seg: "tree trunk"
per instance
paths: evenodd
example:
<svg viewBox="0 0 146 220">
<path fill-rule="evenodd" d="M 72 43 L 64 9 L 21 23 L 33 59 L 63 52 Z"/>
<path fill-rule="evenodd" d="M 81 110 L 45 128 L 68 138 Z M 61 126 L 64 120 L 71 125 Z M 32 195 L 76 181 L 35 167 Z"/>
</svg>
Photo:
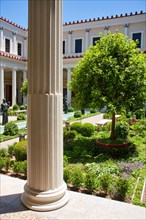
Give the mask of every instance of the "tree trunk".
<svg viewBox="0 0 146 220">
<path fill-rule="evenodd" d="M 115 139 L 115 112 L 113 112 L 112 115 L 112 123 L 111 134 L 110 138 L 113 139 Z"/>
</svg>

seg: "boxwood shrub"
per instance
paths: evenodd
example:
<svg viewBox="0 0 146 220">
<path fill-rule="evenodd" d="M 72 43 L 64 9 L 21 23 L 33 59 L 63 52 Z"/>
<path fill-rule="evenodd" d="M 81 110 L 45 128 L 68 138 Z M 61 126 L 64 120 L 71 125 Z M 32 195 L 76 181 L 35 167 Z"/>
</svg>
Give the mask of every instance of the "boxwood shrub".
<svg viewBox="0 0 146 220">
<path fill-rule="evenodd" d="M 11 121 L 7 123 L 6 124 L 4 127 L 4 135 L 8 135 L 12 136 L 18 134 L 18 126 L 12 121 Z"/>
<path fill-rule="evenodd" d="M 117 138 L 126 139 L 129 133 L 129 124 L 127 122 L 121 121 L 119 122 L 117 122 L 116 125 L 116 136 Z"/>
<path fill-rule="evenodd" d="M 81 133 L 82 125 L 80 122 L 75 122 L 70 125 L 70 129 L 73 130 L 78 131 L 76 132 Z"/>
<path fill-rule="evenodd" d="M 14 150 L 14 155 L 16 159 L 16 161 L 23 161 L 27 159 L 27 140 L 24 140 L 19 142 L 15 145 Z"/>
<path fill-rule="evenodd" d="M 81 134 L 86 137 L 91 137 L 95 131 L 95 126 L 93 124 L 89 123 L 84 123 L 81 128 Z"/>
<path fill-rule="evenodd" d="M 26 115 L 23 113 L 19 113 L 17 117 L 17 120 L 26 120 Z"/>
<path fill-rule="evenodd" d="M 74 117 L 77 118 L 81 117 L 81 115 L 82 115 L 80 111 L 76 111 L 74 114 Z"/>
</svg>

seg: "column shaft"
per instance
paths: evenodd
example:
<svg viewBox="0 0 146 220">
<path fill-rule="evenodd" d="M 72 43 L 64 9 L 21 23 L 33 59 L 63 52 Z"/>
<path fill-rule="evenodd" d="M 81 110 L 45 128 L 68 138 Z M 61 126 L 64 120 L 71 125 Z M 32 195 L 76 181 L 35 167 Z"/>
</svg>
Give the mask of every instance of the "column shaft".
<svg viewBox="0 0 146 220">
<path fill-rule="evenodd" d="M 13 42 L 12 53 L 16 55 L 17 55 L 17 47 L 16 34 L 17 33 L 13 32 Z"/>
<path fill-rule="evenodd" d="M 71 54 L 72 52 L 72 31 L 69 31 L 68 34 L 68 54 Z"/>
<path fill-rule="evenodd" d="M 15 103 L 16 105 L 16 71 L 17 70 L 13 69 L 12 74 L 12 107 Z"/>
<path fill-rule="evenodd" d="M 4 68 L 2 67 L 0 67 L 0 104 L 4 98 Z"/>
<path fill-rule="evenodd" d="M 89 45 L 89 33 L 90 29 L 86 29 L 86 51 L 88 49 Z"/>
<path fill-rule="evenodd" d="M 63 118 L 62 111 L 63 113 L 62 78 L 62 0 L 52 0 L 29 0 L 29 25 L 28 29 L 31 30 L 28 34 L 28 114 L 28 168 L 27 181 L 22 198 L 24 205 L 31 209 L 41 211 L 47 211 L 59 208 L 66 204 L 68 200 L 68 197 L 66 191 L 66 185 L 63 180 Z"/>
<path fill-rule="evenodd" d="M 67 103 L 70 108 L 71 105 L 71 91 L 68 87 L 67 85 Z M 71 69 L 67 69 L 67 82 L 68 84 L 71 80 Z"/>
<path fill-rule="evenodd" d="M 3 51 L 4 51 L 4 40 L 3 31 L 3 27 L 0 27 L 0 50 Z"/>
<path fill-rule="evenodd" d="M 127 24 L 126 23 L 124 27 L 125 33 L 124 32 L 125 36 L 128 36 L 128 33 L 129 25 Z"/>
</svg>

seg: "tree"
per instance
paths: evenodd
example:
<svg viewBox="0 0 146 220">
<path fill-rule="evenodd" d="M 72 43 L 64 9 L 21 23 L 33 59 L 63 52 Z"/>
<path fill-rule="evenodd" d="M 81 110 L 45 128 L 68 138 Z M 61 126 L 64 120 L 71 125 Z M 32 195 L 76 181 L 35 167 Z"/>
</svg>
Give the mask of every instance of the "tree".
<svg viewBox="0 0 146 220">
<path fill-rule="evenodd" d="M 24 96 L 27 96 L 27 92 L 28 84 L 28 80 L 27 79 L 22 83 L 21 92 Z"/>
<path fill-rule="evenodd" d="M 146 86 L 144 82 L 144 76 L 146 72 L 146 60 L 143 53 L 138 49 L 136 43 L 127 37 L 120 33 L 117 32 L 113 34 L 109 33 L 98 41 L 97 41 L 95 46 L 90 46 L 89 50 L 86 51 L 82 60 L 80 60 L 74 69 L 72 75 L 72 79 L 69 86 L 72 92 L 73 91 L 75 95 L 74 100 L 80 108 L 90 107 L 94 108 L 98 106 L 100 108 L 107 106 L 112 113 L 112 121 L 111 138 L 115 140 L 115 114 L 122 109 L 128 109 L 133 106 L 137 106 L 141 108 L 146 97 Z"/>
</svg>

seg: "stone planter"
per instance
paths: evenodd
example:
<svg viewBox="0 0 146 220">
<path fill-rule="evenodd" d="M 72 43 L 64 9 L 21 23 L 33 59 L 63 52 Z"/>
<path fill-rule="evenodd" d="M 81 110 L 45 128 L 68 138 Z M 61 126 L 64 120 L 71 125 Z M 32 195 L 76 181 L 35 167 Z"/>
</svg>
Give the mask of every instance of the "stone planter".
<svg viewBox="0 0 146 220">
<path fill-rule="evenodd" d="M 96 145 L 97 145 L 104 148 L 118 148 L 116 149 L 120 148 L 124 148 L 128 147 L 128 143 L 116 144 L 110 144 L 101 142 L 98 140 L 96 140 Z"/>
</svg>

